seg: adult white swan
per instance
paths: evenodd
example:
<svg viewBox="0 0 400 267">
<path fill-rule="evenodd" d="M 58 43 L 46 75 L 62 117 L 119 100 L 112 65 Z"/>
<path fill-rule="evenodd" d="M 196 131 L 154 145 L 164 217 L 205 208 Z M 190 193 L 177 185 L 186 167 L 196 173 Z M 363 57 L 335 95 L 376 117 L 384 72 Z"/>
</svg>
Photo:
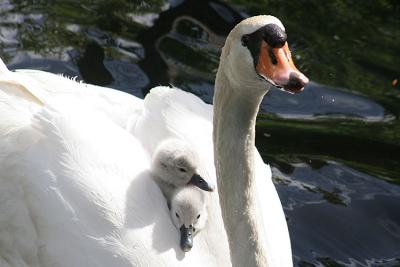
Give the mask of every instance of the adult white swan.
<svg viewBox="0 0 400 267">
<path fill-rule="evenodd" d="M 271 16 L 258 16 L 244 20 L 231 31 L 223 49 L 215 86 L 213 126 L 211 107 L 192 95 L 181 91 L 162 87 L 153 89 L 144 102 L 132 96 L 109 89 L 77 83 L 60 76 L 38 71 L 24 70 L 10 73 L 0 60 L 0 266 L 230 266 L 292 266 L 290 242 L 285 219 L 279 199 L 271 180 L 270 168 L 263 163 L 254 146 L 254 127 L 259 104 L 272 83 L 292 92 L 299 92 L 308 81 L 294 66 L 287 46 L 284 28 L 279 20 Z M 196 246 L 187 254 L 180 251 L 178 234 L 171 221 L 161 192 L 149 176 L 149 155 L 161 140 L 168 137 L 183 138 L 196 149 L 201 159 L 200 175 L 215 183 L 214 154 L 217 177 L 218 193 L 212 193 L 208 211 L 209 216 L 208 225 L 196 238 Z"/>
</svg>

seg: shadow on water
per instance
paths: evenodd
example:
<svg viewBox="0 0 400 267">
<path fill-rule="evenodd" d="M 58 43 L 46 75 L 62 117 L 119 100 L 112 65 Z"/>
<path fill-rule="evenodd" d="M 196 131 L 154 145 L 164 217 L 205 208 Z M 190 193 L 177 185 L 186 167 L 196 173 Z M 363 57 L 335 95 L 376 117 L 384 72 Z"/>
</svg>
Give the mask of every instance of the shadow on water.
<svg viewBox="0 0 400 267">
<path fill-rule="evenodd" d="M 55 1 L 51 6 L 45 1 L 20 1 L 0 0 L 0 55 L 11 69 L 30 68 L 65 74 L 91 83 L 108 86 L 142 97 L 154 86 L 172 84 L 197 95 L 208 103 L 212 102 L 214 76 L 218 65 L 220 49 L 229 30 L 244 17 L 259 13 L 273 14 L 282 19 L 286 27 L 295 62 L 313 81 L 300 95 L 288 95 L 274 88 L 268 93 L 262 104 L 257 124 L 256 144 L 266 162 L 271 163 L 274 179 L 287 216 L 296 266 L 400 266 L 400 260 L 400 205 L 400 60 L 400 3 L 394 0 L 366 1 L 361 3 L 352 1 L 332 0 L 321 5 L 319 1 L 240 0 L 224 1 L 171 0 L 167 3 L 162 0 L 139 1 L 111 0 L 69 2 Z M 160 233 L 157 227 L 157 217 L 144 218 L 140 221 L 126 219 L 130 228 L 148 227 L 154 223 L 154 241 Z M 177 245 L 156 243 L 161 251 Z M 135 192 L 132 184 L 130 193 L 139 197 L 146 192 Z M 178 259 L 180 249 L 176 247 Z"/>
<path fill-rule="evenodd" d="M 142 32 L 138 36 L 138 40 L 142 43 L 146 50 L 146 56 L 139 64 L 149 77 L 152 82 L 148 88 L 149 89 L 161 83 L 171 83 L 175 84 L 174 76 L 178 75 L 182 68 L 176 66 L 177 62 L 188 68 L 198 69 L 196 65 L 206 66 L 205 72 L 212 77 L 209 78 L 213 81 L 213 74 L 210 70 L 210 60 L 212 69 L 217 67 L 218 61 L 211 61 L 208 48 L 215 44 L 218 48 L 222 47 L 224 38 L 234 26 L 243 19 L 243 16 L 236 11 L 226 3 L 218 1 L 205 1 L 189 0 L 183 2 L 179 5 L 160 14 L 159 18 L 155 21 L 153 26 L 147 30 Z M 202 45 L 207 47 L 202 49 Z"/>
</svg>

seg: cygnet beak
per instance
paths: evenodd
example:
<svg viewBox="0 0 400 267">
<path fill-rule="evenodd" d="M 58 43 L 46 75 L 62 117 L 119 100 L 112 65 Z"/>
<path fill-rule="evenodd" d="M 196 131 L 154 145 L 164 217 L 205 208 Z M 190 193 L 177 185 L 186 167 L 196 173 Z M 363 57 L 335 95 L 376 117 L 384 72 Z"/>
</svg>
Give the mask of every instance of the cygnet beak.
<svg viewBox="0 0 400 267">
<path fill-rule="evenodd" d="M 194 174 L 188 183 L 189 184 L 196 186 L 201 189 L 206 191 L 210 191 L 210 192 L 214 191 L 214 187 L 207 183 L 200 175 L 196 174 Z"/>
<path fill-rule="evenodd" d="M 180 229 L 181 237 L 180 243 L 181 249 L 185 252 L 186 252 L 190 251 L 193 246 L 193 226 L 191 225 L 187 228 L 186 229 L 185 225 L 182 225 Z"/>
</svg>

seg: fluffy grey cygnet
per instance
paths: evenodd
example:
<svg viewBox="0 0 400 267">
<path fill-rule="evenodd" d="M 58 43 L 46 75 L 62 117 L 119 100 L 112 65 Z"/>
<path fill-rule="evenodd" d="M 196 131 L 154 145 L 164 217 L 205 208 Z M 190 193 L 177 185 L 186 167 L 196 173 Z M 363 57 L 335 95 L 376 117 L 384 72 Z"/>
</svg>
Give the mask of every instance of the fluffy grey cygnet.
<svg viewBox="0 0 400 267">
<path fill-rule="evenodd" d="M 180 232 L 180 247 L 184 252 L 188 252 L 193 246 L 193 237 L 205 227 L 207 220 L 206 197 L 204 192 L 193 186 L 186 186 L 175 189 L 172 193 L 170 201 L 171 205 L 170 212 L 171 218 L 175 226 Z"/>
<path fill-rule="evenodd" d="M 197 168 L 199 164 L 199 159 L 197 154 L 186 142 L 176 139 L 169 139 L 162 142 L 155 151 L 152 158 L 151 171 L 154 178 L 168 201 L 171 199 L 172 192 L 176 189 L 188 185 L 193 185 L 205 191 L 212 191 L 215 189 L 207 183 L 198 173 Z"/>
</svg>

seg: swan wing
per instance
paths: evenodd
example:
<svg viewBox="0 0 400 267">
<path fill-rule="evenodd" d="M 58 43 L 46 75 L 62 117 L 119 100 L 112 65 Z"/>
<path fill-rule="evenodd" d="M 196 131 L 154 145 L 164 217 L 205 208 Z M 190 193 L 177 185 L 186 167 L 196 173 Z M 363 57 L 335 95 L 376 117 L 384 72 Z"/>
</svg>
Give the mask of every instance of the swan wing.
<svg viewBox="0 0 400 267">
<path fill-rule="evenodd" d="M 12 153 L 12 160 L 2 161 L 0 182 L 7 184 L 9 189 L 1 187 L 1 196 L 7 190 L 9 198 L 7 203 L 18 203 L 18 209 L 13 216 L 22 220 L 17 225 L 13 225 L 16 219 L 5 221 L 0 214 L 0 229 L 7 229 L 10 236 L 1 246 L 10 251 L 18 251 L 23 261 L 29 266 L 106 266 L 164 266 L 171 257 L 167 255 L 156 256 L 158 251 L 153 248 L 153 243 L 158 240 L 153 237 L 154 225 L 163 226 L 166 233 L 157 238 L 167 243 L 177 242 L 178 237 L 170 221 L 165 202 L 161 193 L 156 185 L 147 175 L 148 163 L 147 155 L 133 137 L 105 117 L 99 118 L 95 112 L 82 108 L 76 108 L 74 114 L 52 110 L 45 108 L 32 117 L 32 127 L 43 137 L 26 150 Z M 0 207 L 10 213 L 2 201 Z M 0 256 L 16 258 L 7 254 Z M 11 189 L 20 194 L 11 194 Z"/>
<path fill-rule="evenodd" d="M 70 78 L 38 70 L 22 69 L 14 71 L 3 71 L 0 75 L 0 85 L 2 88 L 6 86 L 10 87 L 12 85 L 14 94 L 24 95 L 24 98 L 39 105 L 66 106 L 73 108 L 75 104 L 80 104 L 90 106 L 94 109 L 106 115 L 121 127 L 126 128 L 130 125 L 135 122 L 137 116 L 142 108 L 143 100 L 129 94 L 113 89 L 77 82 L 74 78 Z"/>
<path fill-rule="evenodd" d="M 174 88 L 160 86 L 152 89 L 145 99 L 141 115 L 137 120 L 131 131 L 142 143 L 144 147 L 148 150 L 150 154 L 155 150 L 159 143 L 168 138 L 178 138 L 187 142 L 201 155 L 205 165 L 204 168 L 211 168 L 212 173 L 216 173 L 213 169 L 213 153 L 212 130 L 212 106 L 205 103 L 199 98 L 190 93 Z"/>
</svg>

